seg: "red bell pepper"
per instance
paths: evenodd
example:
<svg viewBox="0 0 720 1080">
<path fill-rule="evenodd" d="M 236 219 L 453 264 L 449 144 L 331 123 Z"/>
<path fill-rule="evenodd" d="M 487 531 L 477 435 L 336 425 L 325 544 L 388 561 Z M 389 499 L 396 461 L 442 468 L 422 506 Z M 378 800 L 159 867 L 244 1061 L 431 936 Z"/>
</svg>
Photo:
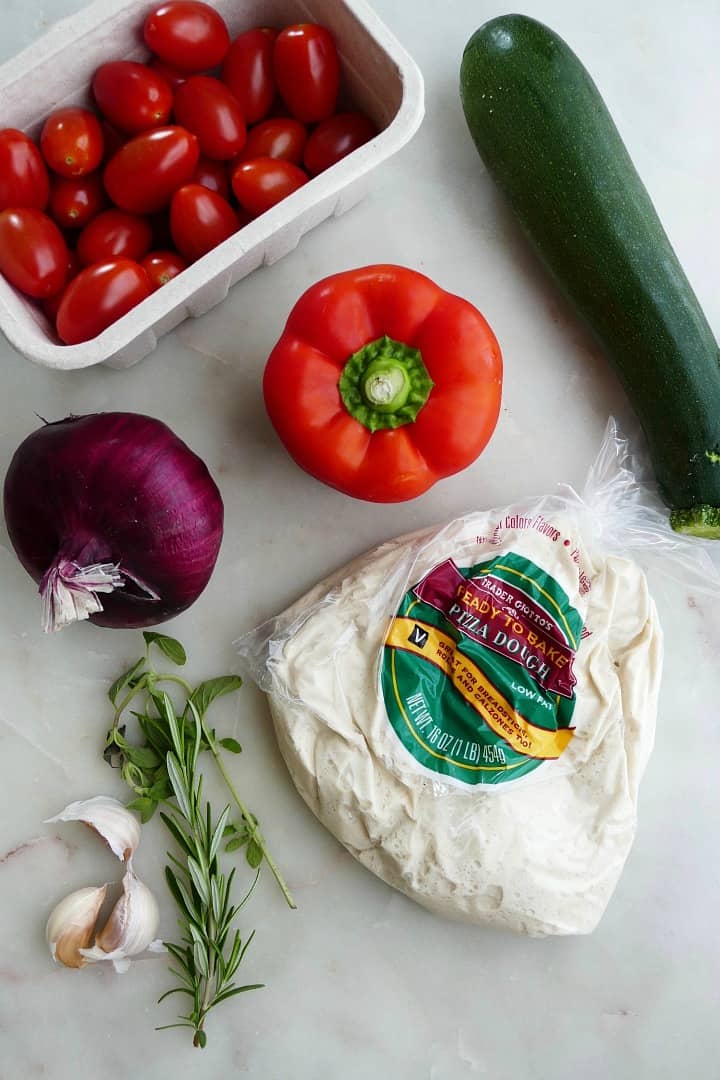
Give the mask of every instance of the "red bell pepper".
<svg viewBox="0 0 720 1080">
<path fill-rule="evenodd" d="M 340 273 L 314 284 L 295 304 L 282 335 L 269 358 L 263 380 L 266 408 L 278 435 L 295 461 L 316 478 L 354 497 L 377 502 L 395 502 L 414 498 L 429 489 L 437 480 L 466 468 L 484 449 L 496 426 L 501 401 L 502 361 L 497 339 L 479 311 L 465 300 L 448 293 L 422 274 L 399 266 L 377 265 Z"/>
</svg>

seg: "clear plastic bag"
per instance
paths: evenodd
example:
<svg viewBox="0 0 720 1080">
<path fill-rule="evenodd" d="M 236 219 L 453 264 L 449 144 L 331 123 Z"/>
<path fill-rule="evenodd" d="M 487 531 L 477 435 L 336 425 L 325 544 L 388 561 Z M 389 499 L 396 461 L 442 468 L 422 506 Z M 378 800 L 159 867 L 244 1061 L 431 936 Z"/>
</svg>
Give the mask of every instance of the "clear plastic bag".
<svg viewBox="0 0 720 1080">
<path fill-rule="evenodd" d="M 556 493 L 485 512 L 470 513 L 447 524 L 389 541 L 331 576 L 277 617 L 239 640 L 237 647 L 252 677 L 268 695 L 280 747 L 297 788 L 314 813 L 354 855 L 380 877 L 430 909 L 449 916 L 535 934 L 588 932 L 596 925 L 618 879 L 634 835 L 638 787 L 653 743 L 662 660 L 662 634 L 640 562 L 656 564 L 672 576 L 720 593 L 716 569 L 701 543 L 673 534 L 650 486 L 638 482 L 630 466 L 627 445 L 611 422 L 581 494 L 566 486 Z"/>
</svg>

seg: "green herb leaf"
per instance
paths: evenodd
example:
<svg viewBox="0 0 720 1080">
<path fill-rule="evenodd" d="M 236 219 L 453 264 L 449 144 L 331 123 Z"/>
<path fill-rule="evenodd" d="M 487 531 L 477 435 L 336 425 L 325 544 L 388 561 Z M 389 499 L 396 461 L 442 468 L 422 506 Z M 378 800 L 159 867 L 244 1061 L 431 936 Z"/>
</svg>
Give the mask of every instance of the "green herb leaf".
<svg viewBox="0 0 720 1080">
<path fill-rule="evenodd" d="M 228 842 L 225 846 L 225 852 L 230 853 L 240 849 L 247 843 L 247 837 L 236 837 L 228 841 Z"/>
<path fill-rule="evenodd" d="M 214 678 L 199 684 L 195 689 L 190 699 L 196 707 L 202 717 L 206 713 L 211 703 L 218 697 L 237 691 L 242 685 L 242 679 L 235 675 Z"/>
<path fill-rule="evenodd" d="M 227 737 L 219 740 L 219 745 L 229 752 L 235 754 L 239 754 L 242 752 L 242 748 L 239 742 L 233 738 Z"/>
<path fill-rule="evenodd" d="M 257 869 L 260 865 L 263 859 L 263 852 L 262 847 L 258 844 L 254 838 L 251 838 L 247 846 L 246 857 L 248 863 L 253 869 Z"/>
<path fill-rule="evenodd" d="M 157 768 L 162 762 L 162 758 L 150 747 L 126 747 L 126 758 L 134 765 L 143 770 Z"/>
<path fill-rule="evenodd" d="M 185 666 L 187 659 L 186 651 L 180 642 L 173 638 L 159 633 L 144 631 L 143 636 L 148 646 L 154 644 L 175 664 L 179 666 Z"/>
<path fill-rule="evenodd" d="M 142 823 L 146 823 L 153 817 L 158 805 L 157 801 L 149 797 L 138 797 L 127 804 L 127 808 L 140 814 Z"/>
<path fill-rule="evenodd" d="M 140 672 L 145 663 L 145 657 L 141 657 L 122 675 L 113 683 L 108 692 L 108 696 L 112 704 L 115 705 L 120 691 L 130 684 Z"/>
<path fill-rule="evenodd" d="M 215 998 L 213 1004 L 218 1004 L 232 997 L 242 993 L 259 989 L 264 988 L 264 984 L 250 984 L 239 987 L 235 987 L 224 991 Z"/>
</svg>

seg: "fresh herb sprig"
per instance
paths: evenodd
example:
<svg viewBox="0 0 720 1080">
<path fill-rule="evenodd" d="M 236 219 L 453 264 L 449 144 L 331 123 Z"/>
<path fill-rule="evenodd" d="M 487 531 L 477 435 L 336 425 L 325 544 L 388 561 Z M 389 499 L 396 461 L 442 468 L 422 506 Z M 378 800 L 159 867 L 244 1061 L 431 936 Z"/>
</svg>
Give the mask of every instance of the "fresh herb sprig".
<svg viewBox="0 0 720 1080">
<path fill-rule="evenodd" d="M 180 943 L 164 942 L 176 965 L 171 971 L 180 984 L 163 994 L 160 1001 L 175 993 L 190 997 L 192 1007 L 175 1022 L 162 1028 L 188 1027 L 193 1030 L 193 1044 L 203 1049 L 207 1042 L 205 1020 L 211 1009 L 238 994 L 261 988 L 262 984 L 236 985 L 233 979 L 254 936 L 254 931 L 243 943 L 239 930 L 231 930 L 235 917 L 251 893 L 258 879 L 259 871 L 243 901 L 234 907 L 230 898 L 234 868 L 227 877 L 221 871 L 218 857 L 231 809 L 227 805 L 217 821 L 213 823 L 210 803 L 202 804 L 202 777 L 198 772 L 198 758 L 203 742 L 211 742 L 198 709 L 189 701 L 190 725 L 176 716 L 172 702 L 165 691 L 159 695 L 158 707 L 169 732 L 172 746 L 166 757 L 167 770 L 176 805 L 160 815 L 182 852 L 182 861 L 169 854 L 170 863 L 165 870 L 167 884 L 178 906 L 182 935 Z"/>
<path fill-rule="evenodd" d="M 161 684 L 173 684 L 185 695 L 185 704 L 176 715 L 184 736 L 192 740 L 195 731 L 194 713 L 200 718 L 200 735 L 199 752 L 209 751 L 239 813 L 239 821 L 227 820 L 222 831 L 227 852 L 244 848 L 246 859 L 251 868 L 258 869 L 264 861 L 272 872 L 288 905 L 295 909 L 295 901 L 268 847 L 256 817 L 241 799 L 224 763 L 221 751 L 237 754 L 243 750 L 235 738 L 217 738 L 215 731 L 207 726 L 205 716 L 215 699 L 240 689 L 243 681 L 236 675 L 221 676 L 205 681 L 194 687 L 177 673 L 157 671 L 151 663 L 151 650 L 153 646 L 177 666 L 184 666 L 187 659 L 185 648 L 176 639 L 154 632 L 143 633 L 146 653 L 113 683 L 108 693 L 115 710 L 112 725 L 107 736 L 104 753 L 105 759 L 114 767 L 120 769 L 123 778 L 136 796 L 128 806 L 140 813 L 143 821 L 149 820 L 161 804 L 176 796 L 167 767 L 167 754 L 174 750 L 168 719 L 163 710 L 164 691 Z M 123 719 L 128 711 L 134 716 L 143 739 L 139 744 L 131 742 Z M 131 710 L 129 705 L 140 700 L 140 710 Z"/>
</svg>

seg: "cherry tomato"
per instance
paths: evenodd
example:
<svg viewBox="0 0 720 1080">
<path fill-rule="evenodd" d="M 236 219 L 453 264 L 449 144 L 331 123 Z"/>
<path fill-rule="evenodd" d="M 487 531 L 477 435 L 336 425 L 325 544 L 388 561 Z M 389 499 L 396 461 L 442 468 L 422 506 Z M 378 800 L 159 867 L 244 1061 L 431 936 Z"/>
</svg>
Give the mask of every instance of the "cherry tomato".
<svg viewBox="0 0 720 1080">
<path fill-rule="evenodd" d="M 46 121 L 41 134 L 41 150 L 47 164 L 56 172 L 63 176 L 70 177 L 84 176 L 96 169 L 102 161 L 104 148 L 102 128 L 97 117 L 85 108 L 69 107 L 58 110 L 50 115 Z"/>
<path fill-rule="evenodd" d="M 65 241 L 57 225 L 43 212 L 34 208 L 5 209 L 0 214 L 0 271 L 12 285 L 27 295 L 39 299 L 43 299 L 57 293 L 64 285 L 67 273 L 68 251 Z"/>
<path fill-rule="evenodd" d="M 246 138 L 246 127 L 239 105 L 228 88 L 220 81 L 211 77 L 201 75 L 192 77 L 175 92 L 175 116 L 178 123 L 196 135 L 203 155 L 214 160 L 229 160 L 235 157 L 244 146 Z"/>
<path fill-rule="evenodd" d="M 254 123 L 266 116 L 274 100 L 276 91 L 273 70 L 273 51 L 278 32 L 269 28 L 256 28 L 241 34 L 233 41 L 225 58 L 222 70 L 222 79 L 234 95 L 248 124 Z"/>
<path fill-rule="evenodd" d="M 142 64 L 129 61 L 117 61 L 104 64 L 96 71 L 92 83 L 95 99 L 100 110 L 118 131 L 130 134 L 136 134 L 148 129 L 167 124 L 173 106 L 173 94 L 167 82 L 161 75 Z"/>
<path fill-rule="evenodd" d="M 95 264 L 82 270 L 68 286 L 61 301 L 57 319 L 57 332 L 62 341 L 69 346 L 92 339 L 148 296 L 152 291 L 148 275 L 140 265 L 130 260 L 121 258 Z"/>
<path fill-rule="evenodd" d="M 243 161 L 259 157 L 268 157 L 285 160 L 298 165 L 302 163 L 303 153 L 307 138 L 307 132 L 303 124 L 291 118 L 276 118 L 266 120 L 256 125 L 249 131 L 247 141 L 237 161 Z"/>
<path fill-rule="evenodd" d="M 124 145 L 107 165 L 104 176 L 106 190 L 117 207 L 132 213 L 154 213 L 167 205 L 177 189 L 190 180 L 199 159 L 198 141 L 193 134 L 180 127 L 168 126 L 140 134 Z"/>
<path fill-rule="evenodd" d="M 153 239 L 153 230 L 146 218 L 124 212 L 120 210 L 110 209 L 98 215 L 82 230 L 77 243 L 77 253 L 80 263 L 85 266 L 115 258 L 125 258 L 139 262 L 151 248 Z"/>
<path fill-rule="evenodd" d="M 63 228 L 76 229 L 82 228 L 101 211 L 106 202 L 106 197 L 100 174 L 94 173 L 83 177 L 66 177 L 54 176 L 51 183 L 50 212 L 57 224 Z"/>
<path fill-rule="evenodd" d="M 239 227 L 238 217 L 229 203 L 216 193 L 200 185 L 190 184 L 176 192 L 172 201 L 170 215 L 171 230 L 174 243 L 181 254 L 191 261 L 198 259 L 236 232 Z"/>
<path fill-rule="evenodd" d="M 236 197 L 243 208 L 255 216 L 263 213 L 307 182 L 308 178 L 302 169 L 292 163 L 267 157 L 260 157 L 237 165 L 232 174 L 232 186 Z"/>
<path fill-rule="evenodd" d="M 49 321 L 55 326 L 57 315 L 60 305 L 68 284 L 77 276 L 81 268 L 79 261 L 75 253 L 69 250 L 68 255 L 66 282 L 59 292 L 41 302 L 42 309 Z"/>
<path fill-rule="evenodd" d="M 159 7 L 147 17 L 144 28 L 145 42 L 153 53 L 166 63 L 184 72 L 197 72 L 213 68 L 222 63 L 230 44 L 230 37 L 225 22 L 215 9 L 196 0 L 172 0 Z"/>
<path fill-rule="evenodd" d="M 16 129 L 0 130 L 0 209 L 29 207 L 44 211 L 47 205 L 49 194 L 49 180 L 46 165 L 37 147 L 27 135 Z"/>
<path fill-rule="evenodd" d="M 153 292 L 187 269 L 188 264 L 184 258 L 176 252 L 168 251 L 157 251 L 149 254 L 143 259 L 141 264 L 148 276 Z"/>
<path fill-rule="evenodd" d="M 335 115 L 320 123 L 309 136 L 304 152 L 304 164 L 307 171 L 313 176 L 325 170 L 374 137 L 378 133 L 375 125 L 365 115 L 358 113 L 342 113 Z"/>
<path fill-rule="evenodd" d="M 225 199 L 229 199 L 231 194 L 229 174 L 226 166 L 223 162 L 213 161 L 207 158 L 201 157 L 191 179 L 191 183 L 201 185 L 215 192 Z"/>
<path fill-rule="evenodd" d="M 167 64 L 156 57 L 151 60 L 147 66 L 159 75 L 164 78 L 171 90 L 174 91 L 188 79 L 188 72 L 182 72 Z"/>
<path fill-rule="evenodd" d="M 274 72 L 278 89 L 293 116 L 305 123 L 318 123 L 334 113 L 339 89 L 340 75 L 339 57 L 332 36 L 328 30 L 316 24 L 306 23 L 285 28 L 278 36 L 274 48 Z"/>
</svg>

